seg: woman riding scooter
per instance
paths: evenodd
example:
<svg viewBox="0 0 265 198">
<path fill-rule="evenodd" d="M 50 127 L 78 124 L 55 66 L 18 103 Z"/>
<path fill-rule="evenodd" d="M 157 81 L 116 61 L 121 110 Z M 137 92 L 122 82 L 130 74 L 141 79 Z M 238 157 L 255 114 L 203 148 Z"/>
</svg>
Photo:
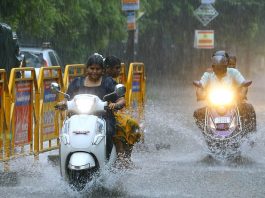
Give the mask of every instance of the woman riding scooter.
<svg viewBox="0 0 265 198">
<path fill-rule="evenodd" d="M 86 65 L 86 71 L 85 76 L 75 78 L 70 84 L 66 93 L 70 95 L 71 99 L 78 94 L 92 94 L 98 96 L 102 101 L 104 96 L 113 92 L 117 83 L 110 77 L 103 76 L 103 57 L 96 53 L 88 57 Z M 115 117 L 112 110 L 116 109 L 120 109 L 124 107 L 125 103 L 125 100 L 122 96 L 121 98 L 113 97 L 108 105 L 109 109 L 106 114 L 104 118 L 106 120 L 107 126 L 107 159 L 109 159 L 110 155 L 113 145 L 112 137 L 115 135 L 116 129 L 115 130 L 116 123 Z M 65 101 L 59 103 L 59 105 L 64 105 Z"/>
</svg>

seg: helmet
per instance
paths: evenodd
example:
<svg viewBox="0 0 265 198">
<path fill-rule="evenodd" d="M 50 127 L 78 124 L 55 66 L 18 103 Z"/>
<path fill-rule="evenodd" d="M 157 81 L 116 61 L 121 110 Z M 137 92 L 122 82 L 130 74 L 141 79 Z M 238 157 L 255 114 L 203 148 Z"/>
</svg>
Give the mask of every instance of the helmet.
<svg viewBox="0 0 265 198">
<path fill-rule="evenodd" d="M 229 57 L 228 53 L 224 50 L 219 50 L 215 52 L 214 52 L 212 56 L 219 56 L 217 55 L 225 56 L 227 59 Z"/>
<path fill-rule="evenodd" d="M 229 54 L 222 50 L 218 51 L 216 51 L 212 56 L 212 65 L 214 73 L 218 76 L 222 76 L 226 74 L 228 64 Z"/>
<path fill-rule="evenodd" d="M 89 56 L 87 61 L 86 66 L 88 67 L 94 64 L 101 66 L 103 69 L 103 56 L 97 53 L 92 54 L 94 55 Z"/>
<path fill-rule="evenodd" d="M 212 56 L 212 65 L 227 65 L 228 63 L 229 57 L 228 53 L 224 52 L 226 51 L 220 50 L 218 51 L 216 51 Z"/>
</svg>

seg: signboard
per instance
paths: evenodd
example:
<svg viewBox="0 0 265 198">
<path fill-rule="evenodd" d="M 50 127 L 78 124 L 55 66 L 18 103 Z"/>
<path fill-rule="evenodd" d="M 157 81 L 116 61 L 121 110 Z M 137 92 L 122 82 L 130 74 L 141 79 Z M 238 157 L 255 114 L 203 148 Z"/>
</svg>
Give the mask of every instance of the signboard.
<svg viewBox="0 0 265 198">
<path fill-rule="evenodd" d="M 211 4 L 203 4 L 199 6 L 194 12 L 195 17 L 205 26 L 216 17 L 217 17 L 219 13 L 217 12 Z"/>
<path fill-rule="evenodd" d="M 122 10 L 125 11 L 130 11 L 139 10 L 140 8 L 140 4 L 139 0 L 122 0 Z"/>
<path fill-rule="evenodd" d="M 136 28 L 136 21 L 135 12 L 134 11 L 132 12 L 127 12 L 127 29 L 130 30 L 135 30 Z"/>
<path fill-rule="evenodd" d="M 27 143 L 29 143 L 31 139 L 31 135 L 32 119 L 31 96 L 32 98 L 32 84 L 29 82 L 22 82 L 16 84 L 16 95 L 15 116 L 15 145 L 19 145 Z"/>
<path fill-rule="evenodd" d="M 43 118 L 43 131 L 44 139 L 49 138 L 45 136 L 49 136 L 47 135 L 52 134 L 55 132 L 55 114 L 54 107 L 56 104 L 57 99 L 57 95 L 56 94 L 51 92 L 50 84 L 54 81 L 47 80 L 45 81 L 44 82 L 44 95 Z"/>
<path fill-rule="evenodd" d="M 214 47 L 214 30 L 195 30 L 195 36 L 194 43 L 194 47 L 200 49 L 213 49 Z"/>
</svg>

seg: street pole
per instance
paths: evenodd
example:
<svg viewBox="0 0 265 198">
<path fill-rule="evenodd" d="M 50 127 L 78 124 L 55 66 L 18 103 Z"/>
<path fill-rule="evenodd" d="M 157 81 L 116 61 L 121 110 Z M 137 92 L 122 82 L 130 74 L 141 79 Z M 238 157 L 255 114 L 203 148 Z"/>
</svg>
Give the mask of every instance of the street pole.
<svg viewBox="0 0 265 198">
<path fill-rule="evenodd" d="M 140 0 L 129 0 L 131 1 L 126 0 L 122 0 L 122 10 L 126 12 L 127 18 L 127 23 L 128 37 L 126 49 L 126 53 L 125 53 L 127 64 L 129 64 L 135 60 L 135 42 L 136 26 L 136 13 L 140 8 Z"/>
<path fill-rule="evenodd" d="M 128 38 L 127 42 L 126 57 L 128 63 L 134 62 L 135 58 L 134 54 L 135 48 L 135 44 L 134 40 L 135 34 L 135 30 L 128 30 Z"/>
</svg>

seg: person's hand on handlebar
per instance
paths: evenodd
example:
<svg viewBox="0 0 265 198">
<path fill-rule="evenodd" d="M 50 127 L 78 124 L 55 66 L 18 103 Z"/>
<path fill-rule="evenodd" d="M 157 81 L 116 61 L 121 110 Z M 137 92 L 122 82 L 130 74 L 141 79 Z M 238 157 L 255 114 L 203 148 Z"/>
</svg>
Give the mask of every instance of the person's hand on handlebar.
<svg viewBox="0 0 265 198">
<path fill-rule="evenodd" d="M 67 106 L 66 101 L 62 101 L 60 102 L 59 102 L 53 107 L 57 110 L 66 110 L 67 108 Z"/>
<path fill-rule="evenodd" d="M 125 105 L 125 101 L 123 97 L 121 98 L 120 98 L 115 102 L 117 103 L 112 103 L 111 101 L 108 105 L 108 108 L 112 110 L 118 110 L 122 109 Z"/>
<path fill-rule="evenodd" d="M 108 107 L 110 110 L 114 110 L 116 106 L 116 103 L 111 103 L 111 101 L 108 105 Z"/>
</svg>

